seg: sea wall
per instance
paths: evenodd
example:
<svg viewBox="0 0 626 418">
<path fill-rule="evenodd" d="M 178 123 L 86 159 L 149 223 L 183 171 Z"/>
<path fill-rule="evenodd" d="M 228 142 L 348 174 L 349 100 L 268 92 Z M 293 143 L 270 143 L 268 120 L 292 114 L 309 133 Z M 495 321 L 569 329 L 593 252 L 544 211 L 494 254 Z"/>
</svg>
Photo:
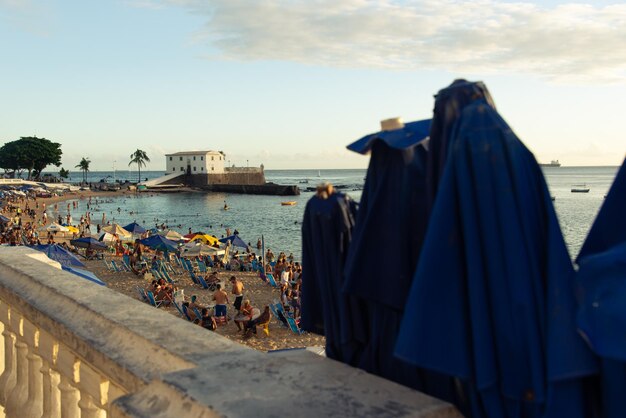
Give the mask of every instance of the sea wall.
<svg viewBox="0 0 626 418">
<path fill-rule="evenodd" d="M 253 172 L 229 172 L 222 174 L 194 174 L 184 177 L 184 181 L 187 185 L 195 187 L 201 187 L 209 185 L 261 185 L 265 184 L 265 180 L 264 173 L 260 171 Z M 182 178 L 178 178 L 178 182 L 180 182 Z"/>
<path fill-rule="evenodd" d="M 0 346 L 0 355 L 0 402 L 7 417 L 39 416 L 90 417 L 246 417 L 384 417 L 461 418 L 460 414 L 450 405 L 400 385 L 304 350 L 290 351 L 269 354 L 253 350 L 170 314 L 107 288 L 99 286 L 37 260 L 43 254 L 28 248 L 2 246 L 0 252 Z"/>
<path fill-rule="evenodd" d="M 249 185 L 227 184 L 211 184 L 200 187 L 203 190 L 213 192 L 248 194 L 290 196 L 299 195 L 300 193 L 298 186 L 292 185 L 280 185 L 272 183 L 264 183 L 266 184 Z"/>
</svg>

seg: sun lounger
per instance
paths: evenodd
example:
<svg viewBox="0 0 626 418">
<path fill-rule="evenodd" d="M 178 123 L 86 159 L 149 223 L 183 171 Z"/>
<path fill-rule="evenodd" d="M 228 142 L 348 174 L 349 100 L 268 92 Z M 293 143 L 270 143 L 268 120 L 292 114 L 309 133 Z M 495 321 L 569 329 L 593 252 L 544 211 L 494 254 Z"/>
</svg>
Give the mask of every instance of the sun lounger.
<svg viewBox="0 0 626 418">
<path fill-rule="evenodd" d="M 157 302 L 155 298 L 153 293 L 150 291 L 146 291 L 147 296 L 149 301 L 151 305 L 158 308 L 162 303 L 162 301 Z"/>
<path fill-rule="evenodd" d="M 201 273 L 205 273 L 207 272 L 207 268 L 206 264 L 202 261 L 201 260 L 197 260 L 197 263 L 198 269 Z"/>
<path fill-rule="evenodd" d="M 290 328 L 294 333 L 299 335 L 305 333 L 299 327 L 296 322 L 295 319 L 289 316 L 286 316 L 286 319 L 288 323 Z"/>
<path fill-rule="evenodd" d="M 209 289 L 209 286 L 203 277 L 198 275 L 196 277 L 200 285 L 205 289 Z"/>
<path fill-rule="evenodd" d="M 184 305 L 182 305 L 182 311 L 184 316 L 188 321 L 192 321 L 192 319 L 190 315 L 189 316 L 188 308 Z"/>
<path fill-rule="evenodd" d="M 193 310 L 194 314 L 198 320 L 199 321 L 201 321 L 202 317 L 202 315 L 200 311 L 195 307 L 193 307 Z"/>
<path fill-rule="evenodd" d="M 144 302 L 149 302 L 149 300 L 145 290 L 138 286 L 137 285 L 136 289 L 139 296 L 139 299 Z"/>
<path fill-rule="evenodd" d="M 278 286 L 273 276 L 273 274 L 269 273 L 267 273 L 266 276 L 268 281 L 272 287 L 278 287 Z"/>
<path fill-rule="evenodd" d="M 187 316 L 181 307 L 182 306 L 175 301 L 174 299 L 173 304 L 176 308 L 181 316 L 181 317 L 186 318 Z"/>
</svg>

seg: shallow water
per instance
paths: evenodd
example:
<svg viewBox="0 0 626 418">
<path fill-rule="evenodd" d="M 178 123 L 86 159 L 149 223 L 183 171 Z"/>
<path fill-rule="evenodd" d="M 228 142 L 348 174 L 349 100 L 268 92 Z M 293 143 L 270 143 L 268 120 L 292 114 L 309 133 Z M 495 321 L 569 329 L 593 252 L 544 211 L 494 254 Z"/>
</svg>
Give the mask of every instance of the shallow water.
<svg viewBox="0 0 626 418">
<path fill-rule="evenodd" d="M 203 231 L 220 237 L 226 235 L 226 228 L 237 229 L 241 238 L 255 246 L 257 239 L 264 235 L 266 244 L 275 253 L 280 251 L 293 252 L 296 259 L 300 259 L 301 249 L 301 222 L 306 203 L 314 193 L 305 189 L 324 181 L 329 181 L 359 201 L 366 170 L 276 170 L 266 170 L 266 180 L 280 184 L 296 184 L 303 190 L 301 196 L 269 196 L 208 193 L 140 194 L 136 197 L 103 198 L 107 201 L 92 206 L 92 223 L 98 223 L 105 211 L 107 219 L 125 225 L 135 220 L 147 228 L 163 223 L 183 234 L 188 233 L 189 227 L 193 231 Z M 616 174 L 619 167 L 545 167 L 544 172 L 551 194 L 556 198 L 554 204 L 570 254 L 574 257 L 578 252 Z M 570 193 L 571 185 L 584 183 L 591 189 L 589 193 Z M 90 180 L 95 181 L 113 173 L 96 172 L 90 173 Z M 79 210 L 72 215 L 76 218 L 87 210 L 85 201 L 81 201 Z M 163 172 L 144 172 L 141 177 L 156 178 Z M 292 200 L 297 202 L 295 206 L 282 206 L 281 201 Z M 65 205 L 60 205 L 61 214 L 65 215 Z M 229 210 L 223 211 L 224 201 L 228 204 Z"/>
</svg>

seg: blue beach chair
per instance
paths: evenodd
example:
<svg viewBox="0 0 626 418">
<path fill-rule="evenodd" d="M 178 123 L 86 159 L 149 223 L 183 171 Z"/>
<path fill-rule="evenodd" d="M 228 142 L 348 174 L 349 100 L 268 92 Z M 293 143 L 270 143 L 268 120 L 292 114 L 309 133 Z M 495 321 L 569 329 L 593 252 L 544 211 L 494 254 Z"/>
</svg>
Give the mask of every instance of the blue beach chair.
<svg viewBox="0 0 626 418">
<path fill-rule="evenodd" d="M 293 332 L 296 334 L 300 335 L 304 333 L 299 327 L 296 322 L 295 319 L 289 316 L 286 316 L 286 319 L 292 332 Z"/>
<path fill-rule="evenodd" d="M 278 286 L 273 276 L 273 274 L 269 273 L 267 273 L 266 276 L 269 283 L 272 287 L 278 287 Z"/>
<path fill-rule="evenodd" d="M 154 296 L 154 294 L 150 291 L 146 291 L 146 294 L 151 305 L 157 308 L 163 303 L 161 302 L 157 302 Z"/>
</svg>

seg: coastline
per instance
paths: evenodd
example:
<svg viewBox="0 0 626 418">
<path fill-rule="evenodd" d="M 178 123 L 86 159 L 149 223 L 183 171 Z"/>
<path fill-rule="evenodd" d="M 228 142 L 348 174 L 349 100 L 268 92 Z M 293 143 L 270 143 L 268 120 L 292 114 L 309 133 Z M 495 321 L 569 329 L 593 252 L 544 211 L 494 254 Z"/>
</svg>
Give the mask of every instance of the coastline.
<svg viewBox="0 0 626 418">
<path fill-rule="evenodd" d="M 269 336 L 265 335 L 260 329 L 251 338 L 245 339 L 232 320 L 226 325 L 219 326 L 215 332 L 236 342 L 261 351 L 318 346 L 325 346 L 325 337 L 307 333 L 299 335 L 282 326 L 278 320 L 272 316 L 269 327 Z M 253 306 L 262 310 L 264 306 L 280 298 L 280 290 L 272 287 L 264 282 L 259 278 L 258 273 L 221 271 L 219 275 L 223 287 L 229 294 L 228 316 L 233 317 L 235 312 L 232 303 L 234 299 L 227 284 L 230 276 L 234 275 L 244 283 L 244 299 L 250 299 Z M 145 279 L 128 272 L 111 272 L 102 260 L 82 260 L 86 269 L 92 272 L 112 289 L 138 301 L 137 287 L 145 288 L 149 285 L 152 278 L 147 274 Z M 133 195 L 137 192 L 127 190 L 113 191 L 90 191 L 85 190 L 67 193 L 61 196 L 55 196 L 48 198 L 37 198 L 39 206 L 36 210 L 36 218 L 41 218 L 43 211 L 41 203 L 45 203 L 48 208 L 52 205 L 71 200 L 79 200 L 79 206 L 71 211 L 75 219 L 86 212 L 86 206 L 83 202 L 90 197 L 117 197 L 127 195 Z M 189 300 L 192 295 L 196 295 L 200 305 L 207 305 L 211 303 L 213 293 L 194 284 L 188 274 L 179 274 L 172 277 L 177 287 L 184 291 L 185 299 Z M 154 308 L 164 310 L 175 316 L 181 317 L 174 306 L 164 307 Z M 121 265 L 121 258 L 106 252 L 105 257 L 107 262 L 114 260 Z M 69 244 L 70 236 L 57 236 L 55 238 L 56 243 L 65 242 Z M 213 332 L 203 328 L 198 325 L 198 332 Z M 29 199 L 29 205 L 33 206 L 33 201 Z M 145 192 L 141 195 L 151 195 Z M 21 202 L 22 209 L 25 202 Z"/>
</svg>

